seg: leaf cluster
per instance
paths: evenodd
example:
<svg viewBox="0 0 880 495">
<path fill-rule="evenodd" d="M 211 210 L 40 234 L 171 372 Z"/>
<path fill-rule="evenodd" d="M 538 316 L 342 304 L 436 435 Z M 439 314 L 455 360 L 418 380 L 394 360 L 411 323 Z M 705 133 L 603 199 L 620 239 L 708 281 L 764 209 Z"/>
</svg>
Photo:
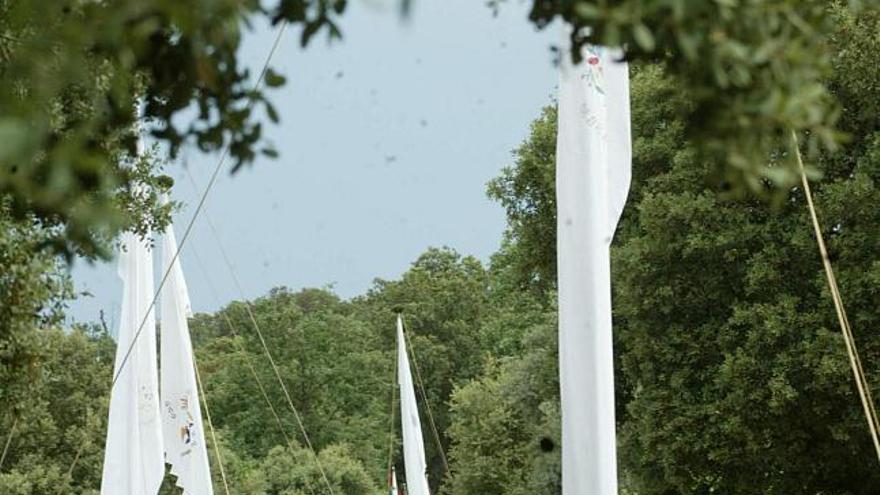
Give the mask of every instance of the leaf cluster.
<svg viewBox="0 0 880 495">
<path fill-rule="evenodd" d="M 262 7 L 258 1 L 127 0 L 110 2 L 39 2 L 5 1 L 0 4 L 0 195 L 12 199 L 12 212 L 19 218 L 29 215 L 65 228 L 57 235 L 59 247 L 66 252 L 81 251 L 88 255 L 105 254 L 100 241 L 138 222 L 148 211 L 133 219 L 117 200 L 118 190 L 133 187 L 142 171 L 132 170 L 129 162 L 136 160 L 138 135 L 147 131 L 174 157 L 182 146 L 190 142 L 206 153 L 228 147 L 234 170 L 253 161 L 259 151 L 273 157 L 277 153 L 263 141 L 257 109 L 262 108 L 274 122 L 279 116 L 261 89 L 254 86 L 256 78 L 239 60 L 238 51 L 244 29 L 255 15 L 301 26 L 304 47 L 319 31 L 326 30 L 331 38 L 341 37 L 336 18 L 345 10 L 345 0 L 282 0 L 272 7 Z M 270 69 L 265 72 L 265 86 L 282 86 L 284 78 Z M 147 175 L 158 175 L 158 162 Z"/>
<path fill-rule="evenodd" d="M 828 80 L 835 67 L 834 59 L 842 48 L 837 42 L 841 20 L 877 16 L 878 6 L 875 2 L 811 0 L 721 1 L 655 0 L 591 1 L 534 0 L 529 18 L 540 28 L 559 18 L 570 26 L 569 43 L 572 58 L 578 59 L 585 44 L 623 46 L 627 60 L 660 64 L 692 103 L 681 118 L 687 133 L 703 157 L 716 165 L 711 171 L 740 194 L 764 191 L 766 180 L 786 188 L 797 182 L 797 170 L 790 161 L 767 167 L 793 130 L 805 136 L 811 149 L 835 150 L 847 139 L 838 123 L 842 109 Z"/>
</svg>

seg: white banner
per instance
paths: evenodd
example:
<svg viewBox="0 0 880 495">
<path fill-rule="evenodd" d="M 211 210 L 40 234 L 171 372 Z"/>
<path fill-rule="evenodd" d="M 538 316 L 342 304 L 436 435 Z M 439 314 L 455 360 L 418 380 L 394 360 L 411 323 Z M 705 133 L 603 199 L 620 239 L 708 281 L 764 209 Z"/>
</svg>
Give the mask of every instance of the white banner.
<svg viewBox="0 0 880 495">
<path fill-rule="evenodd" d="M 135 234 L 124 233 L 121 238 L 122 249 L 119 254 L 119 274 L 123 281 L 122 309 L 118 334 L 114 373 L 118 378 L 111 392 L 108 427 L 101 487 L 101 495 L 155 495 L 161 485 L 165 471 L 159 405 L 155 319 L 152 310 L 144 320 L 154 295 L 152 253 L 147 240 L 141 240 Z M 131 351 L 126 361 L 126 355 L 131 347 Z M 135 337 L 140 327 L 140 335 Z"/>
<path fill-rule="evenodd" d="M 201 414 L 191 341 L 187 318 L 191 313 L 189 297 L 179 258 L 173 259 L 178 247 L 173 228 L 170 224 L 163 235 L 163 270 L 169 274 L 161 295 L 161 388 L 162 422 L 167 461 L 171 466 L 171 473 L 177 477 L 176 485 L 182 489 L 186 495 L 212 495 L 213 491 L 204 430 Z"/>
<path fill-rule="evenodd" d="M 599 47 L 586 47 L 583 62 L 573 67 L 567 52 L 561 64 L 559 90 L 556 185 L 557 189 L 557 233 L 560 367 L 562 422 L 562 467 L 563 495 L 617 495 L 617 475 L 610 272 L 610 243 L 625 202 L 631 177 L 631 150 L 628 64 L 616 62 L 621 52 Z"/>
<path fill-rule="evenodd" d="M 400 389 L 400 402 L 405 474 L 406 474 L 406 494 L 411 495 L 430 495 L 427 477 L 427 469 L 425 457 L 423 438 L 417 404 L 403 330 L 402 318 L 398 316 L 397 323 L 398 345 L 398 381 Z"/>
</svg>

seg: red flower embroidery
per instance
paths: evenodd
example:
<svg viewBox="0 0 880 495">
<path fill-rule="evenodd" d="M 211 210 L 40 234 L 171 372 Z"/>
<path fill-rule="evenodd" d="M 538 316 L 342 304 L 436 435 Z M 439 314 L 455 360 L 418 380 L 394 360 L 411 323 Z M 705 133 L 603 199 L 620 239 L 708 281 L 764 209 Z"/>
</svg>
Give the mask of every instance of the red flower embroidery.
<svg viewBox="0 0 880 495">
<path fill-rule="evenodd" d="M 588 63 L 591 65 L 597 65 L 599 62 L 599 58 L 596 56 L 590 56 L 588 59 Z"/>
</svg>

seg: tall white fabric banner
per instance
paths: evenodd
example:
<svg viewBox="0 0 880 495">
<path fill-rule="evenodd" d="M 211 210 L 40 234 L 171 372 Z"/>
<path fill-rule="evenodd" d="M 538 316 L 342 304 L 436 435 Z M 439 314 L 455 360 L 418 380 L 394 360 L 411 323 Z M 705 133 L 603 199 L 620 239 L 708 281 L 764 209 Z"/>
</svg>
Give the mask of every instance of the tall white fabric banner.
<svg viewBox="0 0 880 495">
<path fill-rule="evenodd" d="M 397 323 L 398 345 L 398 380 L 400 391 L 400 399 L 402 432 L 407 494 L 412 495 L 430 495 L 426 472 L 427 472 L 423 439 L 417 404 L 403 330 L 402 318 L 398 316 Z"/>
<path fill-rule="evenodd" d="M 177 477 L 176 485 L 187 495 L 213 495 L 213 490 L 198 392 L 191 341 L 187 318 L 192 313 L 187 289 L 179 258 L 173 259 L 178 248 L 172 225 L 168 225 L 163 237 L 163 270 L 169 274 L 161 295 L 161 389 L 162 423 L 167 461 L 171 466 L 171 473 Z"/>
<path fill-rule="evenodd" d="M 617 495 L 617 477 L 610 271 L 610 244 L 627 196 L 631 175 L 631 148 L 628 69 L 626 62 L 618 62 L 621 52 L 600 47 L 586 47 L 583 63 L 573 66 L 569 56 L 564 56 L 560 71 L 558 111 L 557 166 L 556 174 L 560 376 L 562 419 L 562 480 L 564 495 Z"/>
<path fill-rule="evenodd" d="M 152 311 L 146 314 L 154 295 L 152 253 L 147 241 L 142 240 L 134 234 L 124 233 L 121 239 L 122 248 L 119 254 L 119 274 L 123 281 L 122 309 L 118 334 L 114 373 L 118 378 L 111 392 L 108 427 L 101 487 L 101 495 L 155 495 L 158 491 L 165 473 L 159 404 L 155 318 Z M 132 351 L 125 362 L 129 347 Z M 140 327 L 140 335 L 135 337 Z"/>
</svg>

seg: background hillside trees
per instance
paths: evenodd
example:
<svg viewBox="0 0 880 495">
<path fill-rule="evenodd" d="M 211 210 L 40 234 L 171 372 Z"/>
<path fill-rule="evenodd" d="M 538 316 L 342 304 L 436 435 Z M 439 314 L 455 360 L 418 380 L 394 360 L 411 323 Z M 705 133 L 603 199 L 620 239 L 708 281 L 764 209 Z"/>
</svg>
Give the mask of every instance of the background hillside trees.
<svg viewBox="0 0 880 495">
<path fill-rule="evenodd" d="M 801 189 L 776 190 L 785 198 L 772 208 L 753 197 L 735 201 L 706 178 L 712 166 L 695 149 L 678 112 L 685 104 L 674 78 L 654 65 L 633 69 L 634 187 L 612 251 L 617 352 L 620 450 L 628 481 L 636 493 L 873 493 L 880 484 L 810 228 Z M 858 63 L 876 54 L 877 17 L 839 17 L 836 21 L 833 65 L 839 69 L 826 80 L 844 110 L 839 120 L 852 139 L 842 154 L 822 153 L 812 164 L 824 175 L 816 194 L 835 264 L 844 283 L 850 315 L 860 321 L 857 339 L 866 362 L 877 362 L 877 341 L 871 331 L 877 324 L 878 193 L 876 120 L 859 109 L 877 105 L 876 67 Z M 516 163 L 489 187 L 507 208 L 511 219 L 506 246 L 501 255 L 522 285 L 536 287 L 551 296 L 554 266 L 553 249 L 541 245 L 554 226 L 552 137 L 553 113 L 550 109 L 536 122 L 532 135 L 515 154 Z M 461 436 L 452 449 L 471 456 L 469 467 L 459 466 L 454 483 L 493 480 L 470 469 L 480 457 L 468 432 L 482 431 L 468 420 L 473 415 L 462 414 L 451 430 Z M 452 404 L 461 411 L 476 410 L 482 418 L 504 418 L 505 424 L 520 425 L 528 416 L 511 414 L 510 402 L 495 398 L 491 409 L 484 400 L 464 390 Z M 515 448 L 489 449 L 481 465 L 501 466 Z M 473 385 L 496 390 L 503 375 L 496 372 Z M 514 493 L 505 480 L 492 493 Z M 869 379 L 875 385 L 880 377 L 875 366 Z M 480 437 L 485 443 L 498 438 L 488 434 Z"/>
</svg>

